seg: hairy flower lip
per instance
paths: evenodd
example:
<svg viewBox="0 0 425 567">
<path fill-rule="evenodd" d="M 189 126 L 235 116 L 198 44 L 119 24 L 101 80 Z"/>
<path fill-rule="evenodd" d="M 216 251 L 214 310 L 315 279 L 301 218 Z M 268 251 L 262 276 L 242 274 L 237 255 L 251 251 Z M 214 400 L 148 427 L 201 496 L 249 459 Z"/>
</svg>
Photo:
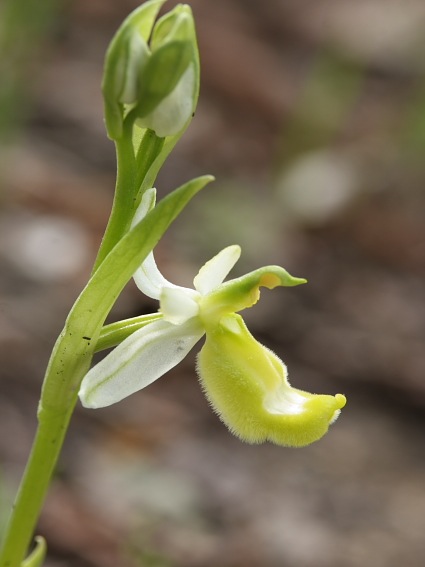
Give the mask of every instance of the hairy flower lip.
<svg viewBox="0 0 425 567">
<path fill-rule="evenodd" d="M 198 356 L 198 372 L 203 390 L 211 405 L 220 418 L 233 433 L 248 443 L 259 443 L 269 441 L 279 445 L 291 447 L 301 447 L 313 443 L 325 435 L 329 427 L 335 420 L 346 401 L 344 396 L 340 394 L 335 396 L 314 394 L 295 389 L 288 383 L 286 366 L 274 353 L 256 341 L 247 328 L 241 316 L 237 314 L 229 314 L 215 327 L 207 330 L 205 343 Z"/>
</svg>

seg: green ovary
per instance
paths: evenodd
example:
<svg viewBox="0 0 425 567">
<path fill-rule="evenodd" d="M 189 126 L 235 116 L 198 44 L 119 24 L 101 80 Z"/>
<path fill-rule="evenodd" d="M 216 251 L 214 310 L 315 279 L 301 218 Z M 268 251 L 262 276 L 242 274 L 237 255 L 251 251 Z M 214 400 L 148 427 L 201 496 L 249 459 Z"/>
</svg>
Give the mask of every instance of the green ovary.
<svg viewBox="0 0 425 567">
<path fill-rule="evenodd" d="M 233 314 L 223 318 L 219 324 L 207 330 L 205 344 L 198 357 L 198 371 L 201 383 L 207 397 L 215 411 L 234 434 L 249 443 L 259 443 L 269 441 L 279 445 L 297 447 L 305 446 L 321 438 L 327 431 L 330 425 L 337 417 L 346 400 L 343 395 L 316 395 L 290 387 L 286 377 L 286 368 L 280 359 L 257 341 L 249 332 L 240 316 Z"/>
</svg>

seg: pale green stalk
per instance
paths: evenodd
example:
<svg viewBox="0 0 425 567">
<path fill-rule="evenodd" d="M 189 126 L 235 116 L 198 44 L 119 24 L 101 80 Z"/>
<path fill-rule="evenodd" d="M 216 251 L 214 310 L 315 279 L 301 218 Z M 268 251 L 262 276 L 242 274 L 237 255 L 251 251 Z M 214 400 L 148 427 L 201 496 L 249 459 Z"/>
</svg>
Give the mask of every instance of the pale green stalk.
<svg viewBox="0 0 425 567">
<path fill-rule="evenodd" d="M 140 201 L 139 191 L 141 183 L 146 176 L 152 164 L 161 152 L 165 140 L 159 137 L 151 130 L 146 131 L 141 141 L 138 153 L 134 155 L 132 136 L 133 120 L 130 114 L 124 122 L 124 135 L 116 143 L 117 167 L 117 177 L 112 210 L 93 269 L 94 272 L 116 243 L 127 231 L 132 218 L 129 214 L 129 210 L 134 212 Z"/>
</svg>

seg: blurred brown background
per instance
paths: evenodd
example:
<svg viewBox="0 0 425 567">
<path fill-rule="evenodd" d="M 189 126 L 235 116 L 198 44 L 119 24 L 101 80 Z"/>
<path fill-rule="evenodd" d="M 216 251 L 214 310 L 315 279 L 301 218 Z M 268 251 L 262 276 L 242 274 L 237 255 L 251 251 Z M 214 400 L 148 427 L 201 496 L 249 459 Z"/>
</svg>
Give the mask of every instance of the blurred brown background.
<svg viewBox="0 0 425 567">
<path fill-rule="evenodd" d="M 188 207 L 159 247 L 157 261 L 171 280 L 188 285 L 201 264 L 226 245 L 240 243 L 244 254 L 234 273 L 239 274 L 268 263 L 281 264 L 292 273 L 310 279 L 306 286 L 263 293 L 261 302 L 245 315 L 255 336 L 287 361 L 293 385 L 314 391 L 347 394 L 349 404 L 323 441 L 301 450 L 245 445 L 232 436 L 211 412 L 197 384 L 193 356 L 150 388 L 106 410 L 77 410 L 39 529 L 51 547 L 48 566 L 103 567 L 141 565 L 149 567 L 415 567 L 423 565 L 425 512 L 424 455 L 425 355 L 424 255 L 425 251 L 425 5 L 423 0 L 193 0 L 202 61 L 202 93 L 196 117 L 161 174 L 157 187 L 162 194 L 195 175 L 212 172 L 218 179 Z M 132 0 L 69 0 L 65 2 L 4 0 L 0 8 L 1 193 L 0 206 L 0 518 L 4 518 L 32 441 L 39 390 L 48 356 L 68 310 L 86 280 L 110 208 L 114 182 L 114 151 L 103 130 L 100 85 L 104 51 L 117 26 L 138 3 Z M 157 308 L 130 284 L 113 315 L 121 319 Z"/>
</svg>

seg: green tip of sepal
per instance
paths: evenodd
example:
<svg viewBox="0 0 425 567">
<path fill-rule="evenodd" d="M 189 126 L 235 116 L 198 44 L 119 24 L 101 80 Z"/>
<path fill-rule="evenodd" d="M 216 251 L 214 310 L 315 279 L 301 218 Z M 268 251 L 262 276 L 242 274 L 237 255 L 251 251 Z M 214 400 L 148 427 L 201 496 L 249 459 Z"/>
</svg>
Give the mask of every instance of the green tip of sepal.
<svg viewBox="0 0 425 567">
<path fill-rule="evenodd" d="M 308 283 L 308 280 L 305 278 L 300 278 L 292 276 L 290 276 L 290 277 L 287 281 L 289 282 L 285 284 L 287 288 L 288 287 L 292 287 Z"/>
<path fill-rule="evenodd" d="M 153 31 L 151 42 L 152 49 L 156 49 L 165 42 L 176 40 L 181 40 L 185 41 L 189 39 L 191 41 L 196 38 L 193 16 L 190 6 L 179 4 L 174 9 L 167 13 L 158 20 Z"/>
<path fill-rule="evenodd" d="M 286 367 L 278 357 L 255 340 L 249 332 L 240 316 L 235 314 L 226 316 L 215 328 L 207 331 L 206 342 L 198 357 L 198 372 L 203 389 L 214 410 L 231 431 L 241 439 L 249 443 L 261 443 L 267 441 L 283 446 L 294 447 L 303 447 L 318 440 L 326 434 L 330 425 L 335 421 L 346 402 L 346 398 L 339 393 L 335 396 L 311 394 L 291 387 L 287 379 Z"/>
<path fill-rule="evenodd" d="M 44 561 L 46 554 L 47 550 L 47 546 L 46 541 L 42 536 L 36 536 L 35 539 L 36 546 L 35 547 L 30 554 L 26 559 L 21 562 L 21 567 L 41 567 Z"/>
</svg>

